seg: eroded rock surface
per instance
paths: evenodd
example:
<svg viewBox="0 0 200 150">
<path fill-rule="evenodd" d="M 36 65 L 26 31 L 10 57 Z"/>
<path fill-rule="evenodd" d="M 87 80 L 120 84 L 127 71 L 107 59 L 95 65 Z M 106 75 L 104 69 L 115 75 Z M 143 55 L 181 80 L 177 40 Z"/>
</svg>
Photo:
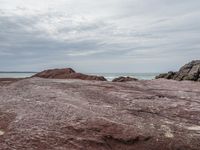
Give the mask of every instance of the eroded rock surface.
<svg viewBox="0 0 200 150">
<path fill-rule="evenodd" d="M 5 86 L 10 84 L 14 82 L 16 82 L 23 79 L 24 78 L 0 78 L 0 86 Z"/>
<path fill-rule="evenodd" d="M 197 61 L 193 61 L 187 64 L 180 68 L 181 69 L 177 72 L 171 72 L 173 71 L 163 74 L 161 74 L 155 78 L 158 78 L 156 79 L 160 78 L 171 79 L 180 81 L 185 80 L 200 81 L 200 60 L 195 60 Z"/>
<path fill-rule="evenodd" d="M 31 78 L 15 82 L 6 86 L 0 86 L 0 150 L 200 150 L 200 83 L 188 81 L 179 82 L 172 80 L 167 80 L 161 79 L 149 81 L 135 81 L 124 83 L 103 82 L 76 80 L 44 79 L 40 78 Z"/>
<path fill-rule="evenodd" d="M 43 71 L 32 76 L 33 77 L 47 78 L 52 79 L 75 79 L 88 80 L 105 81 L 107 80 L 102 76 L 86 75 L 87 74 L 77 73 L 71 68 L 65 68 L 63 69 L 52 69 Z"/>
<path fill-rule="evenodd" d="M 133 81 L 137 81 L 138 79 L 131 77 L 120 77 L 113 79 L 112 82 L 126 82 Z"/>
</svg>

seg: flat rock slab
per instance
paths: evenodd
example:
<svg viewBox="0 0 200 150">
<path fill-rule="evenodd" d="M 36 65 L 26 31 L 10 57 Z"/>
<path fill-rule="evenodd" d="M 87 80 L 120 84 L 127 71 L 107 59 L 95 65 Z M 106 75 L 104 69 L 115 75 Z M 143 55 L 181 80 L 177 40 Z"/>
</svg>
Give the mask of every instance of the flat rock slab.
<svg viewBox="0 0 200 150">
<path fill-rule="evenodd" d="M 0 78 L 0 86 L 3 86 L 8 85 L 12 83 L 23 79 L 24 78 Z"/>
<path fill-rule="evenodd" d="M 0 150 L 200 150 L 200 83 L 185 81 L 181 82 L 161 79 L 149 81 L 136 81 L 125 83 L 120 83 L 74 80 L 69 80 L 49 79 L 34 78 L 30 79 L 26 79 L 15 82 L 6 86 L 0 86 Z"/>
</svg>

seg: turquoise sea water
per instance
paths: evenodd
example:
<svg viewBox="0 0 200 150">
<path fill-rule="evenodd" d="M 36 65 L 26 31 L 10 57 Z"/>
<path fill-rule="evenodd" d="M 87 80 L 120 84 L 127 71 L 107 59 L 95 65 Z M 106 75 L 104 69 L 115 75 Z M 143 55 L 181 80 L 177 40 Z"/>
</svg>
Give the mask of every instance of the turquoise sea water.
<svg viewBox="0 0 200 150">
<path fill-rule="evenodd" d="M 110 81 L 115 78 L 121 76 L 128 76 L 137 78 L 143 80 L 149 80 L 154 79 L 156 75 L 161 74 L 159 73 L 85 73 L 87 74 L 96 75 L 103 76 L 108 80 Z M 0 78 L 14 78 L 29 77 L 35 74 L 36 73 L 23 73 L 19 72 L 21 73 L 13 72 L 15 73 L 0 73 Z"/>
</svg>

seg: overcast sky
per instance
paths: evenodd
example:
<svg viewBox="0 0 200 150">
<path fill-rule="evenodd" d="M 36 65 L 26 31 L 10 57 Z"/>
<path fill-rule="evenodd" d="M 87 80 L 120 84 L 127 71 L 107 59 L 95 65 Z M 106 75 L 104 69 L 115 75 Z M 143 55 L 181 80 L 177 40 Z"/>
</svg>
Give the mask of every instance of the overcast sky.
<svg viewBox="0 0 200 150">
<path fill-rule="evenodd" d="M 200 59 L 200 0 L 0 0 L 0 70 L 9 71 L 13 70 L 26 71 L 37 71 L 49 68 L 53 68 L 72 67 L 77 70 L 83 72 L 165 72 L 171 70 L 176 70 L 185 63 L 194 59 Z"/>
</svg>

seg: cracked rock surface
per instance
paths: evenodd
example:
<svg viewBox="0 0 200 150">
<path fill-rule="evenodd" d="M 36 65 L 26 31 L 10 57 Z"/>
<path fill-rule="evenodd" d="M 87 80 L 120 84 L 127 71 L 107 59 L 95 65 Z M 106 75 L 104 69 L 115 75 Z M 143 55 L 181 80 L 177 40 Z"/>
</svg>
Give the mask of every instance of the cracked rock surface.
<svg viewBox="0 0 200 150">
<path fill-rule="evenodd" d="M 11 84 L 0 86 L 0 150 L 200 150 L 200 83 L 188 81 L 178 82 L 179 81 L 161 79 L 149 81 L 135 81 L 124 83 L 103 82 L 93 81 L 74 80 L 52 79 L 31 78 L 17 81 Z"/>
</svg>

